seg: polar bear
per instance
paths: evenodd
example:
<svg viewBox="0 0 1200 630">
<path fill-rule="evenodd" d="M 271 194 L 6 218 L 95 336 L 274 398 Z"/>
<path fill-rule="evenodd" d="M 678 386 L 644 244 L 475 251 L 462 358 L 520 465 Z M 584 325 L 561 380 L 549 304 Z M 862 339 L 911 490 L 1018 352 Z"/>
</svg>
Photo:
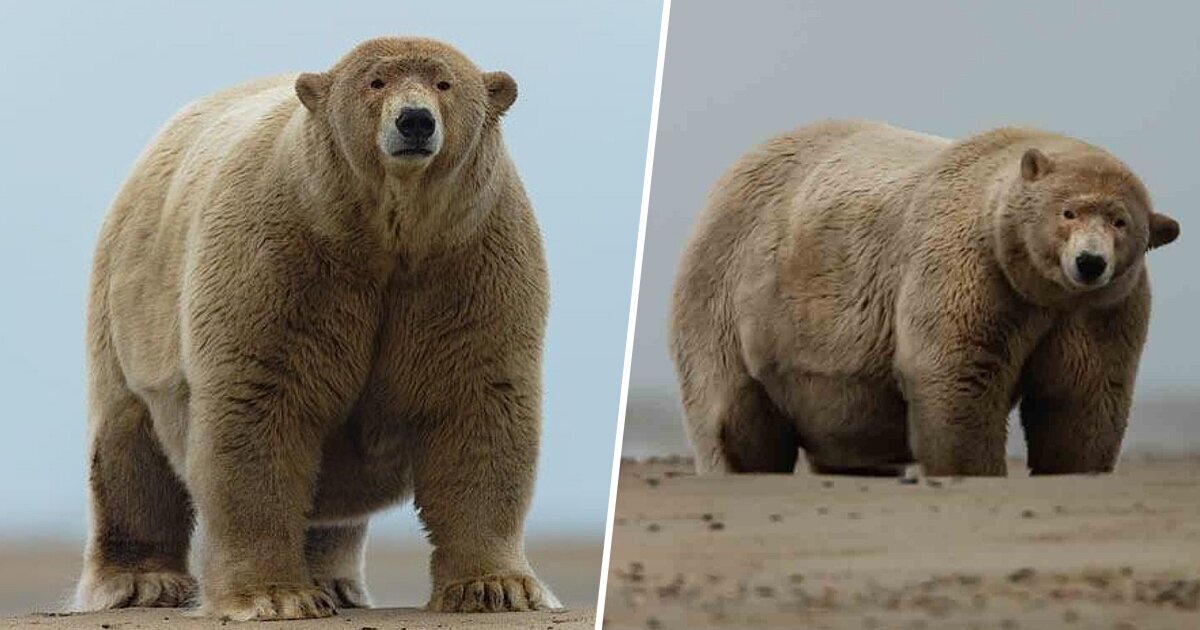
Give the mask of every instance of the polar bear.
<svg viewBox="0 0 1200 630">
<path fill-rule="evenodd" d="M 1119 160 L 1079 140 L 1027 129 L 1000 128 L 955 142 L 872 122 L 828 121 L 778 137 L 743 157 L 719 181 L 684 253 L 674 292 L 670 344 L 681 386 L 687 429 L 701 471 L 792 471 L 802 448 L 811 467 L 820 472 L 886 473 L 916 460 L 931 475 L 1004 475 L 1007 413 L 1019 402 L 1032 473 L 1111 471 L 1126 427 L 1137 365 L 1147 332 L 1150 296 L 1144 253 L 1175 240 L 1180 226 L 1152 209 L 1145 187 Z"/>
<path fill-rule="evenodd" d="M 516 98 L 516 82 L 504 72 L 483 72 L 451 46 L 426 38 L 380 38 L 358 45 L 327 71 L 260 80 L 205 98 L 180 112 L 146 149 L 111 207 L 96 249 L 88 314 L 91 531 L 76 599 L 78 609 L 182 605 L 197 591 L 202 612 L 235 620 L 321 617 L 369 602 L 361 574 L 368 515 L 412 496 L 433 544 L 431 610 L 492 611 L 556 608 L 559 602 L 533 573 L 524 553 L 523 523 L 531 498 L 539 442 L 542 346 L 548 305 L 548 277 L 538 226 L 501 134 L 501 118 Z M 198 588 L 187 567 L 193 521 L 199 522 Z"/>
</svg>

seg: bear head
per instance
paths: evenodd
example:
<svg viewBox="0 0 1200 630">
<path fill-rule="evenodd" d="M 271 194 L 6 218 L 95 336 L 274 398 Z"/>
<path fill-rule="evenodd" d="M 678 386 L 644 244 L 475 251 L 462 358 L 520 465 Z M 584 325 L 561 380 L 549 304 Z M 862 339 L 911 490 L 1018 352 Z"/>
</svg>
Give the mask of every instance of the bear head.
<svg viewBox="0 0 1200 630">
<path fill-rule="evenodd" d="M 1017 291 L 1033 301 L 1045 305 L 1086 302 L 1101 305 L 1126 297 L 1141 276 L 1145 252 L 1176 240 L 1180 225 L 1168 216 L 1154 212 L 1144 185 L 1123 163 L 1093 147 L 1074 147 L 1057 153 L 1029 147 L 1014 166 L 999 212 L 998 247 L 1002 266 Z"/>
<path fill-rule="evenodd" d="M 327 129 L 343 159 L 361 176 L 407 177 L 419 173 L 452 172 L 474 155 L 490 133 L 498 133 L 498 121 L 516 99 L 517 83 L 505 72 L 481 72 L 468 58 L 446 43 L 420 38 L 377 38 L 358 45 L 326 72 L 300 74 L 295 83 L 295 91 L 306 109 Z"/>
</svg>

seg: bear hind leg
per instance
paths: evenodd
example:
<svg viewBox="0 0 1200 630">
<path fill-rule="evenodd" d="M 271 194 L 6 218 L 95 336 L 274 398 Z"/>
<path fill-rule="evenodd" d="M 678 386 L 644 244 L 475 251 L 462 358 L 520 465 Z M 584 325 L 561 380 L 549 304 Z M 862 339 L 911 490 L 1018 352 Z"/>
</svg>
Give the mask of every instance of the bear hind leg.
<svg viewBox="0 0 1200 630">
<path fill-rule="evenodd" d="M 127 607 L 178 607 L 191 603 L 196 591 L 196 583 L 187 571 L 187 559 L 194 514 L 186 489 L 174 473 L 155 439 L 148 410 L 131 392 L 119 390 L 114 396 L 108 392 L 94 392 L 93 419 L 89 481 L 91 498 L 91 526 L 82 575 L 76 591 L 73 608 L 82 611 Z"/>
<path fill-rule="evenodd" d="M 340 608 L 370 608 L 371 599 L 366 588 L 363 570 L 367 528 L 367 521 L 358 523 L 324 526 L 310 526 L 306 533 L 305 556 L 312 579 Z"/>
<path fill-rule="evenodd" d="M 778 411 L 761 386 L 746 376 L 740 383 L 727 389 L 723 396 L 709 394 L 703 404 L 692 404 L 688 410 L 689 437 L 696 455 L 698 472 L 765 473 L 793 473 L 799 454 L 799 447 L 794 423 Z"/>
<path fill-rule="evenodd" d="M 795 426 L 792 420 L 778 411 L 759 384 L 749 381 L 740 388 L 725 411 L 721 427 L 721 444 L 732 471 L 746 473 L 793 473 L 800 453 Z"/>
</svg>

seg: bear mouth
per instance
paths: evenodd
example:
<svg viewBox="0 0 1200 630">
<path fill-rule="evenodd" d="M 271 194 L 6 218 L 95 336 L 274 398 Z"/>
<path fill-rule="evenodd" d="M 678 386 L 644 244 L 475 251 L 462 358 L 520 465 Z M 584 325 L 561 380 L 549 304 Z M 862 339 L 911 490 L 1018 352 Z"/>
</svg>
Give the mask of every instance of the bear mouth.
<svg viewBox="0 0 1200 630">
<path fill-rule="evenodd" d="M 393 157 L 410 157 L 414 156 L 423 157 L 427 157 L 432 155 L 433 151 L 427 148 L 419 147 L 421 148 L 406 148 L 397 150 L 390 153 Z"/>
</svg>

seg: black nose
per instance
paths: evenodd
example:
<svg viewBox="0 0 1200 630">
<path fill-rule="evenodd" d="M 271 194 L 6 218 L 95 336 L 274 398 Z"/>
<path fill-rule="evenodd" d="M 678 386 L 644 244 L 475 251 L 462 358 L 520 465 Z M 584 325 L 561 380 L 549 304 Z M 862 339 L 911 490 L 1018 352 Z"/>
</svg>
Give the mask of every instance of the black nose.
<svg viewBox="0 0 1200 630">
<path fill-rule="evenodd" d="M 436 122 L 430 110 L 426 108 L 414 108 L 404 107 L 395 122 L 397 128 L 404 139 L 416 142 L 424 142 L 432 136 L 436 128 Z"/>
<path fill-rule="evenodd" d="M 1081 277 L 1086 282 L 1090 283 L 1102 276 L 1105 271 L 1108 263 L 1104 257 L 1088 252 L 1082 252 L 1076 258 L 1075 263 Z"/>
</svg>

